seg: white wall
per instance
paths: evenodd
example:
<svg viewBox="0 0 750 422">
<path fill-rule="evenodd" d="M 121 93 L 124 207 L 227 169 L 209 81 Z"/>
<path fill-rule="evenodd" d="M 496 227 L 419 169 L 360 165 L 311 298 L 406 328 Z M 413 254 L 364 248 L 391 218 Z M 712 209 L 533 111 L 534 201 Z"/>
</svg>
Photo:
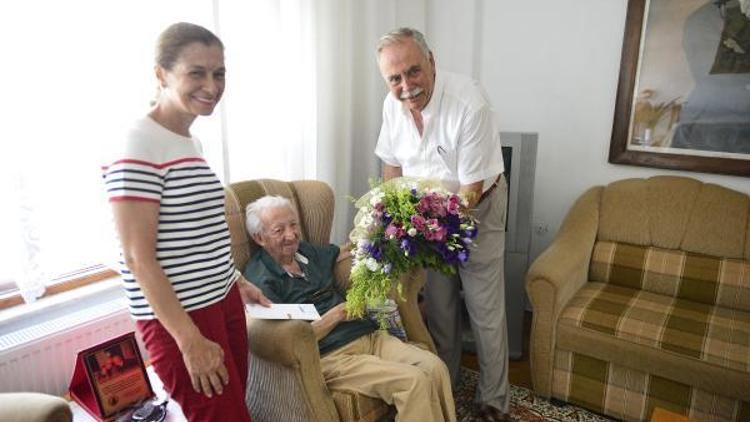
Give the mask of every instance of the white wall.
<svg viewBox="0 0 750 422">
<path fill-rule="evenodd" d="M 683 175 L 750 193 L 750 179 L 746 178 L 608 164 L 607 159 L 612 126 L 627 0 L 574 0 L 562 2 L 552 0 L 528 2 L 513 0 L 476 0 L 456 2 L 448 0 L 429 0 L 424 31 L 434 52 L 438 66 L 478 77 L 487 91 L 500 117 L 501 130 L 538 132 L 539 138 L 533 220 L 535 225 L 548 226 L 549 232 L 533 235 L 531 257 L 536 257 L 549 244 L 573 201 L 589 187 L 628 177 L 648 177 L 660 174 Z"/>
</svg>

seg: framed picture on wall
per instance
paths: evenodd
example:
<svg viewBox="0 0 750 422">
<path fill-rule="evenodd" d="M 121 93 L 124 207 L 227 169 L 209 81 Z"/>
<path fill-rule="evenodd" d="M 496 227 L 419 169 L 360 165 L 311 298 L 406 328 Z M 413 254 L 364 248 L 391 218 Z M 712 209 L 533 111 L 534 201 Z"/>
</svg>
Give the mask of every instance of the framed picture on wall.
<svg viewBox="0 0 750 422">
<path fill-rule="evenodd" d="M 629 0 L 609 158 L 608 162 L 671 169 L 750 176 L 750 0 Z"/>
</svg>

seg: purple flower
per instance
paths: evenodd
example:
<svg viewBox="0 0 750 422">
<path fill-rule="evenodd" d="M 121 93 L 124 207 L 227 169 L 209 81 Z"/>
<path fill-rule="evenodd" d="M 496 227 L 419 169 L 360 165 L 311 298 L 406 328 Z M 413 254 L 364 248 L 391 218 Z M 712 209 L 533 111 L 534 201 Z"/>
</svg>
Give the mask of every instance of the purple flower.
<svg viewBox="0 0 750 422">
<path fill-rule="evenodd" d="M 383 256 L 383 252 L 380 246 L 376 245 L 372 244 L 374 245 L 370 245 L 367 249 L 369 253 L 375 260 L 379 261 L 381 260 Z"/>
<path fill-rule="evenodd" d="M 406 256 L 411 256 L 415 255 L 416 251 L 416 245 L 411 241 L 407 238 L 403 238 L 405 239 L 402 239 L 399 246 L 404 252 Z"/>
<path fill-rule="evenodd" d="M 462 264 L 463 263 L 467 262 L 469 257 L 469 253 L 467 250 L 463 249 L 457 254 L 458 262 L 459 260 Z"/>
</svg>

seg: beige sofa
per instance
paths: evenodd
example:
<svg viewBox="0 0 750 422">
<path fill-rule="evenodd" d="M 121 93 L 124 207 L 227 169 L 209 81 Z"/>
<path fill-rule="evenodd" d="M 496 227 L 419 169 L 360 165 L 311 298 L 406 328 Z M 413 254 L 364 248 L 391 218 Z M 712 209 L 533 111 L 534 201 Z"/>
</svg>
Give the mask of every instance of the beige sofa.
<svg viewBox="0 0 750 422">
<path fill-rule="evenodd" d="M 627 421 L 648 420 L 656 406 L 692 417 L 696 420 L 750 421 L 750 198 L 745 194 L 689 178 L 660 176 L 647 179 L 629 179 L 591 188 L 574 203 L 552 244 L 534 262 L 527 273 L 526 286 L 534 311 L 530 347 L 532 379 L 536 393 L 566 401 Z"/>
<path fill-rule="evenodd" d="M 304 321 L 276 321 L 247 319 L 250 348 L 250 374 L 248 382 L 247 401 L 253 422 L 293 422 L 376 421 L 393 411 L 387 404 L 379 400 L 348 391 L 331 391 L 326 387 L 320 367 L 318 346 L 310 324 Z M 266 179 L 234 183 L 226 192 L 227 217 L 232 238 L 232 252 L 236 266 L 241 270 L 258 247 L 245 233 L 244 210 L 247 204 L 264 195 L 280 195 L 290 199 L 300 215 L 302 235 L 305 240 L 315 244 L 329 244 L 333 217 L 334 196 L 330 187 L 322 182 L 309 180 L 289 182 Z M 417 293 L 426 281 L 424 270 L 404 278 L 404 300 L 397 300 L 404 328 L 410 341 L 434 352 L 435 348 L 417 307 Z M 338 263 L 335 269 L 338 284 L 344 291 L 348 285 L 351 260 L 347 259 Z"/>
</svg>

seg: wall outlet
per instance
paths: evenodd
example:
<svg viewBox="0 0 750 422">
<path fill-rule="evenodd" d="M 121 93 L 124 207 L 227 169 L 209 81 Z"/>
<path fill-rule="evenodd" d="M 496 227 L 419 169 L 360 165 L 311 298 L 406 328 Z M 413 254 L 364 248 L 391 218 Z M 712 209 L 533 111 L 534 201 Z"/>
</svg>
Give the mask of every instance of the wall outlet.
<svg viewBox="0 0 750 422">
<path fill-rule="evenodd" d="M 534 231 L 536 235 L 540 236 L 544 236 L 545 235 L 549 232 L 549 228 L 548 224 L 544 223 L 536 223 L 534 227 Z"/>
</svg>

